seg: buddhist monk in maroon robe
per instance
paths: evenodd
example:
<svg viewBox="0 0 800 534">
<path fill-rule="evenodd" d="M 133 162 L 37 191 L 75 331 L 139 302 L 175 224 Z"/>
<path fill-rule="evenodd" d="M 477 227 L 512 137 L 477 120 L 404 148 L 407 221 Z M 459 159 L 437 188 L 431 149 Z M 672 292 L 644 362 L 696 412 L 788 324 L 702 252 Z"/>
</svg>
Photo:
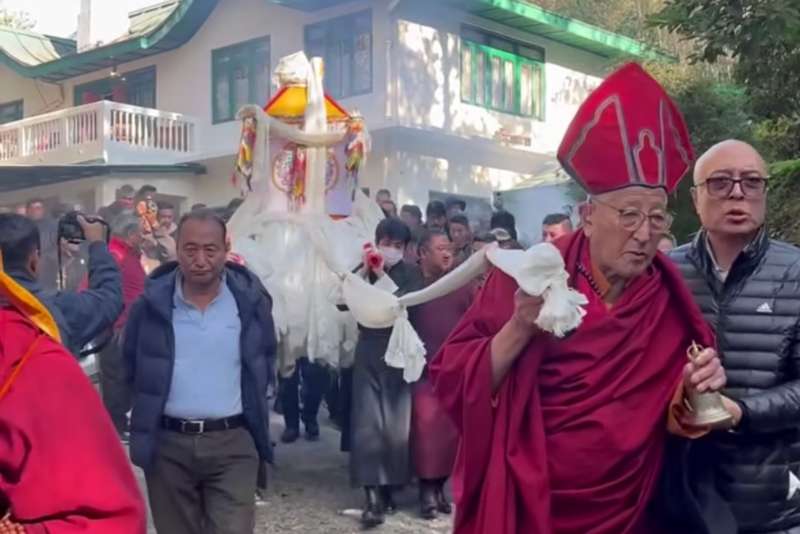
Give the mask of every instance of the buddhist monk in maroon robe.
<svg viewBox="0 0 800 534">
<path fill-rule="evenodd" d="M 434 519 L 438 513 L 450 514 L 453 508 L 445 495 L 444 486 L 452 473 L 458 446 L 458 434 L 454 425 L 434 394 L 433 387 L 424 373 L 412 387 L 411 443 L 414 468 L 419 481 L 420 514 L 425 519 Z M 449 294 L 409 309 L 409 319 L 425 345 L 427 359 L 431 359 L 470 306 L 474 295 L 473 285 L 467 285 Z M 453 245 L 448 235 L 441 231 L 424 231 L 419 242 L 419 263 L 425 286 L 431 285 L 452 269 L 455 261 Z"/>
<path fill-rule="evenodd" d="M 428 368 L 436 393 L 460 431 L 461 443 L 453 483 L 456 506 L 455 534 L 657 534 L 661 527 L 648 512 L 662 465 L 666 435 L 669 430 L 690 437 L 706 430 L 690 427 L 681 400 L 686 391 L 717 391 L 725 385 L 725 375 L 715 350 L 713 337 L 672 263 L 657 251 L 658 242 L 671 225 L 666 200 L 690 166 L 693 154 L 683 118 L 658 84 L 636 65 L 629 65 L 612 75 L 589 97 L 570 126 L 558 154 L 563 166 L 592 196 L 584 211 L 584 228 L 554 243 L 563 255 L 571 286 L 589 298 L 583 323 L 565 339 L 557 339 L 535 326 L 543 300 L 521 293 L 515 280 L 495 269 L 477 299 Z M 693 341 L 707 348 L 692 363 L 687 360 L 687 349 Z"/>
<path fill-rule="evenodd" d="M 146 530 L 145 506 L 125 453 L 98 395 L 74 358 L 58 341 L 58 330 L 49 314 L 36 299 L 11 281 L 0 269 L 0 533 L 23 534 L 144 534 Z"/>
</svg>

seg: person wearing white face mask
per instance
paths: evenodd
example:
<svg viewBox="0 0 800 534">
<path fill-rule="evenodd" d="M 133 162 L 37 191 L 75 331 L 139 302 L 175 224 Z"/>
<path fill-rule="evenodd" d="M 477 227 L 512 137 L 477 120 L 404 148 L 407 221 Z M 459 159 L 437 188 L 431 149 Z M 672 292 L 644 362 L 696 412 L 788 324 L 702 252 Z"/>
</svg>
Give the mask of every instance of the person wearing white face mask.
<svg viewBox="0 0 800 534">
<path fill-rule="evenodd" d="M 410 483 L 412 474 L 409 450 L 409 441 L 411 414 L 411 388 L 403 377 L 403 370 L 389 367 L 384 359 L 392 329 L 371 329 L 360 325 L 353 369 L 350 429 L 344 428 L 342 432 L 350 432 L 350 475 L 352 487 L 364 487 L 366 501 L 361 523 L 368 528 L 384 523 L 384 513 L 393 513 L 395 506 L 391 493 L 392 486 L 402 486 Z M 382 220 L 376 229 L 377 251 L 370 247 L 365 248 L 364 274 L 371 283 L 400 295 L 423 288 L 422 277 L 418 267 L 403 261 L 404 250 L 411 237 L 410 229 L 401 219 L 392 217 Z"/>
</svg>

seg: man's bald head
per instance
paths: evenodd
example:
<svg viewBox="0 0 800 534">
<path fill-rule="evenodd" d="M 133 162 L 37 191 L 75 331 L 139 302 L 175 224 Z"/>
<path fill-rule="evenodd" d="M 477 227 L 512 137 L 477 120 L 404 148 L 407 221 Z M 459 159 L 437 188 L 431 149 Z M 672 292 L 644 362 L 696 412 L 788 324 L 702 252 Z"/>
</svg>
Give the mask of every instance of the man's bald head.
<svg viewBox="0 0 800 534">
<path fill-rule="evenodd" d="M 750 144 L 736 140 L 727 140 L 715 145 L 699 158 L 694 168 L 694 185 L 692 195 L 697 213 L 704 229 L 719 240 L 727 239 L 739 242 L 751 239 L 763 225 L 766 217 L 766 197 L 768 170 L 766 163 L 759 153 Z"/>
<path fill-rule="evenodd" d="M 696 161 L 694 169 L 694 184 L 697 185 L 703 182 L 716 171 L 735 169 L 743 170 L 748 169 L 760 172 L 763 177 L 767 175 L 767 165 L 763 158 L 754 147 L 743 141 L 729 139 L 716 144 L 710 148 Z"/>
</svg>

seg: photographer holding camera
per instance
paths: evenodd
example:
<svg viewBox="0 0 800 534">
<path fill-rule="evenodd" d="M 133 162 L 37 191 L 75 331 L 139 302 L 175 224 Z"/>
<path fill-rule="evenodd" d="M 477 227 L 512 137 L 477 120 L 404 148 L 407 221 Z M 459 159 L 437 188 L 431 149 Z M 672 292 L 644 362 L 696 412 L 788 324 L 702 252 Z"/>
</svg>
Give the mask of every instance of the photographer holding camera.
<svg viewBox="0 0 800 534">
<path fill-rule="evenodd" d="M 36 224 L 27 218 L 16 214 L 0 214 L 0 248 L 6 272 L 18 283 L 39 299 L 48 309 L 53 316 L 59 328 L 63 344 L 75 355 L 88 343 L 113 325 L 123 309 L 122 286 L 120 271 L 106 244 L 106 228 L 102 222 L 88 222 L 82 215 L 77 215 L 76 220 L 89 247 L 88 276 L 88 288 L 82 292 L 44 290 L 39 281 L 41 262 L 41 238 Z"/>
</svg>

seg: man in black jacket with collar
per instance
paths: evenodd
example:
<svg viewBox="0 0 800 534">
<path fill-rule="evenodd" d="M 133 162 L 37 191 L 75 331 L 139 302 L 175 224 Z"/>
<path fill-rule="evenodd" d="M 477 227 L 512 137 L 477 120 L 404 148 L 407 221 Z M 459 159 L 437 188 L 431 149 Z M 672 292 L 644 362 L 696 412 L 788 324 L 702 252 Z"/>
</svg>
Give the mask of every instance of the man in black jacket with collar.
<svg viewBox="0 0 800 534">
<path fill-rule="evenodd" d="M 199 210 L 183 216 L 177 229 L 178 263 L 165 264 L 152 273 L 142 297 L 133 306 L 125 329 L 123 352 L 134 387 L 130 448 L 132 461 L 144 470 L 156 530 L 171 534 L 239 534 L 253 531 L 257 476 L 262 461 L 272 461 L 268 424 L 267 383 L 273 367 L 276 348 L 275 331 L 271 313 L 271 298 L 256 276 L 243 267 L 227 262 L 225 223 L 211 210 Z"/>
<path fill-rule="evenodd" d="M 728 380 L 724 401 L 735 420 L 732 431 L 714 431 L 689 446 L 687 482 L 698 493 L 705 525 L 693 527 L 692 531 L 736 534 L 730 525 L 735 522 L 740 533 L 777 534 L 800 533 L 800 345 L 797 340 L 800 327 L 800 250 L 786 243 L 770 240 L 765 227 L 768 176 L 765 161 L 752 147 L 740 141 L 725 141 L 713 147 L 696 162 L 692 195 L 703 228 L 692 243 L 674 250 L 671 254 L 709 323 L 715 328 Z"/>
</svg>

